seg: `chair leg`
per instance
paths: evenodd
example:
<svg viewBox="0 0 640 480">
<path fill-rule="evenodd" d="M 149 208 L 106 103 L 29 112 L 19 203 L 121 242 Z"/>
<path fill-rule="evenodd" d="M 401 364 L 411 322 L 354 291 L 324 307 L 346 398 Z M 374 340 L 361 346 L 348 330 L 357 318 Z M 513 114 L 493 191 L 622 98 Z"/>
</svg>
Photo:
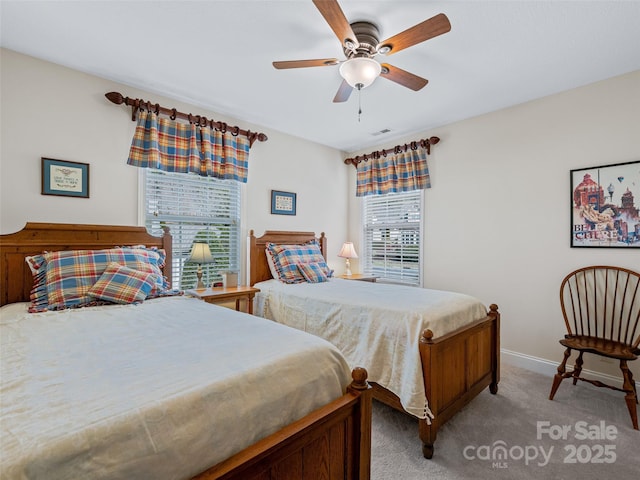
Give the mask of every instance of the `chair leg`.
<svg viewBox="0 0 640 480">
<path fill-rule="evenodd" d="M 565 377 L 566 368 L 566 364 L 571 354 L 571 349 L 567 347 L 564 353 L 564 357 L 561 363 L 557 368 L 557 372 L 554 377 L 551 391 L 549 397 L 552 401 L 561 382 Z"/>
<path fill-rule="evenodd" d="M 634 390 L 634 392 L 636 396 L 636 404 L 640 403 L 639 402 L 638 394 L 635 381 L 633 376 L 633 372 L 629 369 L 629 379 L 632 386 Z"/>
<path fill-rule="evenodd" d="M 631 418 L 634 430 L 639 430 L 636 403 L 637 405 L 637 397 L 635 385 L 634 386 L 632 373 L 628 368 L 626 360 L 620 360 L 620 368 L 622 371 L 624 381 L 623 388 L 626 394 L 625 399 Z"/>
<path fill-rule="evenodd" d="M 581 350 L 576 360 L 574 368 L 572 375 L 573 379 L 573 385 L 577 385 L 578 378 L 581 372 L 583 363 L 584 363 L 583 358 L 583 352 Z"/>
</svg>

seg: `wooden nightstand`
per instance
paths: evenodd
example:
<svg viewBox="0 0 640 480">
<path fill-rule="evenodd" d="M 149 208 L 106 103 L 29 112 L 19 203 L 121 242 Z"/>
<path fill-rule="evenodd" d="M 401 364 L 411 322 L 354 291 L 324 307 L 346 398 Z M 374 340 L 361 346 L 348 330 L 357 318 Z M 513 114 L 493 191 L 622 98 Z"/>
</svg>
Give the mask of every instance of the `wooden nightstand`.
<svg viewBox="0 0 640 480">
<path fill-rule="evenodd" d="M 241 300 L 245 300 L 247 305 L 246 309 L 246 313 L 253 314 L 253 299 L 256 293 L 260 291 L 259 289 L 253 287 L 243 286 L 223 288 L 221 287 L 212 288 L 208 288 L 201 290 L 194 289 L 185 291 L 185 294 L 196 297 L 213 304 L 223 303 L 235 300 L 235 310 L 240 311 L 240 304 Z"/>
<path fill-rule="evenodd" d="M 376 282 L 378 277 L 371 275 L 357 274 L 353 274 L 349 276 L 345 275 L 339 275 L 338 278 L 350 280 L 354 280 L 370 282 Z"/>
</svg>

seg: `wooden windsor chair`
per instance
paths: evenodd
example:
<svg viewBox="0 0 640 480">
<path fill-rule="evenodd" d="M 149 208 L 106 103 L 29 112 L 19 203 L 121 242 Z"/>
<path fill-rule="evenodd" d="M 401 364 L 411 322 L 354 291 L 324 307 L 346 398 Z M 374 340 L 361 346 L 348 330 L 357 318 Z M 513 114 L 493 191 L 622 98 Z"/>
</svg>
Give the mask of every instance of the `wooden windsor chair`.
<svg viewBox="0 0 640 480">
<path fill-rule="evenodd" d="M 634 429 L 639 430 L 637 411 L 638 395 L 632 372 L 627 365 L 628 361 L 636 360 L 640 354 L 640 274 L 625 268 L 609 266 L 590 266 L 576 270 L 565 277 L 560 286 L 560 302 L 567 330 L 565 337 L 559 341 L 567 349 L 554 377 L 549 399 L 552 400 L 562 380 L 566 378 L 573 378 L 574 386 L 579 379 L 600 387 L 605 387 L 625 393 L 625 399 L 631 418 Z M 620 388 L 580 376 L 583 364 L 583 356 L 585 352 L 619 360 L 624 385 Z M 573 349 L 579 352 L 572 371 L 566 372 L 566 365 Z"/>
</svg>

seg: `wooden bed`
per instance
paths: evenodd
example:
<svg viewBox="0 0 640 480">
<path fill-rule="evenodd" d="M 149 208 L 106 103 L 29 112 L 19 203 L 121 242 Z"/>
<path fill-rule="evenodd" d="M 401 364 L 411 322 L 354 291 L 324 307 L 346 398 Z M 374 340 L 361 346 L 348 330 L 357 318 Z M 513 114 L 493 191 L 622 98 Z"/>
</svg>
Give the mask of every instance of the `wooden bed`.
<svg viewBox="0 0 640 480">
<path fill-rule="evenodd" d="M 424 419 L 419 419 L 419 436 L 422 442 L 423 455 L 427 458 L 432 458 L 434 451 L 434 444 L 439 428 L 488 386 L 492 394 L 497 393 L 500 376 L 500 316 L 497 305 L 491 304 L 486 316 L 466 326 L 436 339 L 431 330 L 425 330 L 420 341 L 419 350 L 424 378 L 424 385 L 429 406 L 435 418 L 429 423 Z M 326 238 L 323 232 L 318 239 L 314 232 L 267 231 L 258 239 L 251 230 L 249 236 L 249 246 L 248 272 L 250 285 L 273 278 L 266 258 L 265 249 L 267 243 L 284 244 L 302 244 L 315 238 L 319 243 L 322 252 L 326 259 Z M 404 411 L 399 399 L 396 395 L 374 382 L 370 382 L 373 387 L 374 398 L 399 410 Z"/>
<path fill-rule="evenodd" d="M 371 389 L 366 381 L 367 371 L 358 367 L 352 372 L 353 381 L 343 396 L 205 471 L 194 477 L 200 479 L 316 479 L 320 478 L 366 480 L 370 473 L 371 422 Z M 0 235 L 0 305 L 29 301 L 33 280 L 24 257 L 48 251 L 110 248 L 117 245 L 143 245 L 166 249 L 167 257 L 166 265 L 171 266 L 171 236 L 167 229 L 162 237 L 151 236 L 144 227 L 63 224 L 44 223 L 27 223 L 24 229 L 16 233 Z"/>
</svg>

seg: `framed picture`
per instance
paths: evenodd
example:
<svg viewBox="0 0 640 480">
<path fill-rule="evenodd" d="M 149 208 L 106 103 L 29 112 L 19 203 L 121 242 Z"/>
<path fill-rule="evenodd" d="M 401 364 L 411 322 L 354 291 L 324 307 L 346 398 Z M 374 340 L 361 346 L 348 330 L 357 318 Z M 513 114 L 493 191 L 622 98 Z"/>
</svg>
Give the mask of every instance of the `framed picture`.
<svg viewBox="0 0 640 480">
<path fill-rule="evenodd" d="M 41 194 L 46 195 L 67 196 L 89 198 L 89 164 L 46 158 L 42 157 L 41 180 Z"/>
<path fill-rule="evenodd" d="M 296 215 L 296 193 L 287 192 L 272 190 L 271 193 L 271 214 L 292 215 Z"/>
<path fill-rule="evenodd" d="M 640 248 L 640 212 L 638 204 L 640 200 L 640 160 L 625 163 L 571 170 L 571 247 L 595 247 Z"/>
</svg>

